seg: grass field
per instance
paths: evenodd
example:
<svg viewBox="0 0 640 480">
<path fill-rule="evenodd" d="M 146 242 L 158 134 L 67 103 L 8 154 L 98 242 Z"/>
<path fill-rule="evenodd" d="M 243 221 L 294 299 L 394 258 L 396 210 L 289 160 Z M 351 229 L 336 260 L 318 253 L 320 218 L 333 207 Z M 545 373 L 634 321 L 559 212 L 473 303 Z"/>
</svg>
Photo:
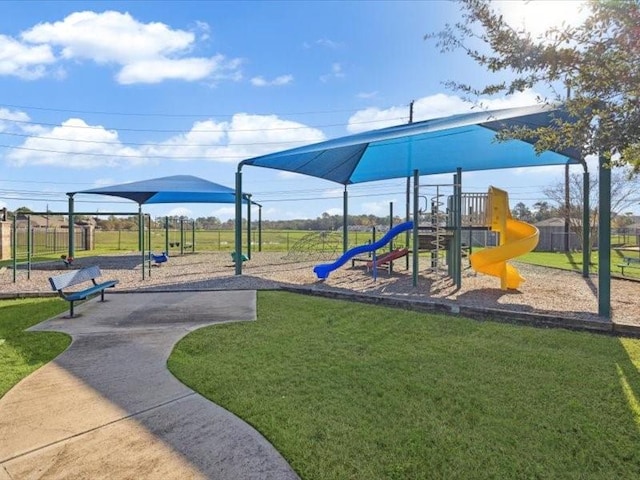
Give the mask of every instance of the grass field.
<svg viewBox="0 0 640 480">
<path fill-rule="evenodd" d="M 278 449 L 304 479 L 533 478 L 640 478 L 640 342 L 584 333 L 511 326 L 303 296 L 281 292 L 259 292 L 257 322 L 206 327 L 187 336 L 178 344 L 168 362 L 170 370 L 186 384 L 244 419 L 261 431 Z"/>
<path fill-rule="evenodd" d="M 583 264 L 582 252 L 571 252 L 567 253 L 561 252 L 531 252 L 517 258 L 518 261 L 531 264 L 582 272 Z M 610 267 L 613 274 L 620 275 L 621 269 L 617 266 L 623 262 L 623 254 L 618 250 L 611 250 L 611 256 Z M 598 272 L 598 252 L 593 252 L 591 258 L 591 272 Z M 632 269 L 625 269 L 625 277 L 640 278 L 640 269 Z M 625 256 L 640 255 L 637 253 L 625 252 Z"/>
<path fill-rule="evenodd" d="M 10 388 L 23 378 L 51 360 L 67 348 L 70 343 L 70 337 L 66 334 L 54 332 L 24 332 L 27 328 L 64 311 L 68 308 L 67 302 L 56 299 L 34 299 L 4 300 L 0 301 L 0 398 L 4 395 Z"/>
</svg>

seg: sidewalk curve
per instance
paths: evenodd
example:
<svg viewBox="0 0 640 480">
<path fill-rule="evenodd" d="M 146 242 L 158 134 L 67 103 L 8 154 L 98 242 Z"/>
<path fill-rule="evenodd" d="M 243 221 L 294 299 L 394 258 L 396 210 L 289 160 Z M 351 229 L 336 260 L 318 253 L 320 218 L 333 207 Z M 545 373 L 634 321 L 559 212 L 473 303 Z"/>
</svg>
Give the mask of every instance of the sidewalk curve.
<svg viewBox="0 0 640 480">
<path fill-rule="evenodd" d="M 63 331 L 74 337 L 71 346 L 61 355 L 20 382 L 0 400 L 0 479 L 167 479 L 295 479 L 299 478 L 286 461 L 262 435 L 233 414 L 214 404 L 179 382 L 166 368 L 166 361 L 175 343 L 192 330 L 211 324 L 233 321 L 256 320 L 256 291 L 211 291 L 200 292 L 140 293 L 107 295 L 105 304 L 94 300 L 77 307 L 78 318 L 70 319 L 60 316 L 38 325 L 31 330 Z"/>
</svg>

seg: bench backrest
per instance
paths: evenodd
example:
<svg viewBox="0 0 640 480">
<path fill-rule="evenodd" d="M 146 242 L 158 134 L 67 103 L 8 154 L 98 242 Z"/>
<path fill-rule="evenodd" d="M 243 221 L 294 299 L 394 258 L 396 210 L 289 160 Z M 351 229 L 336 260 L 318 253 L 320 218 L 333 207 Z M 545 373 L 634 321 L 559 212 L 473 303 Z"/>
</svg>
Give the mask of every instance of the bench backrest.
<svg viewBox="0 0 640 480">
<path fill-rule="evenodd" d="M 68 287 L 76 285 L 97 278 L 101 276 L 100 268 L 97 266 L 92 266 L 72 271 L 56 276 L 50 277 L 49 280 L 53 290 L 58 291 Z"/>
</svg>

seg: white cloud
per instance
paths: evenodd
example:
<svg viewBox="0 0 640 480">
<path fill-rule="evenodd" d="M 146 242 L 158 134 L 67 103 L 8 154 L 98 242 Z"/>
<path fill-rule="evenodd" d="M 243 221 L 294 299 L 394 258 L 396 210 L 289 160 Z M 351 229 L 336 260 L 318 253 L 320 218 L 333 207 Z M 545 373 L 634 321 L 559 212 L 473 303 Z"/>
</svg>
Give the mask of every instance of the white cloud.
<svg viewBox="0 0 640 480">
<path fill-rule="evenodd" d="M 254 77 L 250 80 L 251 84 L 258 87 L 273 86 L 280 86 L 290 84 L 293 80 L 293 76 L 289 74 L 287 75 L 282 75 L 277 77 L 270 81 L 265 79 L 261 76 Z"/>
<path fill-rule="evenodd" d="M 325 197 L 330 198 L 342 198 L 344 190 L 343 188 L 332 188 L 324 190 L 324 191 L 322 195 Z"/>
<path fill-rule="evenodd" d="M 176 217 L 180 217 L 182 216 L 191 218 L 193 215 L 193 211 L 189 209 L 182 207 L 175 207 L 177 208 L 173 208 L 167 212 L 165 216 Z"/>
<path fill-rule="evenodd" d="M 0 108 L 0 132 L 7 132 L 19 130 L 24 130 L 24 127 L 28 127 L 28 125 L 19 122 L 27 122 L 31 119 L 26 113 L 19 111 L 14 111 L 4 108 Z"/>
<path fill-rule="evenodd" d="M 360 205 L 360 209 L 363 213 L 379 216 L 384 216 L 388 215 L 390 210 L 389 205 L 391 201 L 398 205 L 397 199 L 392 198 L 384 200 L 372 202 L 364 202 Z"/>
<path fill-rule="evenodd" d="M 76 168 L 114 167 L 129 164 L 140 164 L 146 161 L 135 149 L 121 145 L 116 131 L 108 130 L 101 126 L 90 126 L 81 119 L 71 118 L 60 125 L 29 138 L 17 149 L 11 150 L 5 157 L 9 163 L 17 166 L 34 165 L 45 165 Z"/>
<path fill-rule="evenodd" d="M 359 92 L 356 96 L 357 98 L 362 99 L 370 99 L 375 97 L 378 95 L 378 91 L 373 91 L 371 92 Z"/>
<path fill-rule="evenodd" d="M 307 177 L 309 176 L 305 175 L 287 171 L 277 171 L 277 176 L 282 179 L 287 180 L 296 180 L 300 179 L 300 180 L 309 178 Z"/>
<path fill-rule="evenodd" d="M 341 47 L 342 44 L 340 43 L 327 38 L 320 38 L 322 39 L 318 39 L 315 43 L 316 45 L 334 49 Z"/>
<path fill-rule="evenodd" d="M 48 45 L 27 45 L 5 35 L 0 35 L 0 75 L 15 76 L 27 80 L 32 80 L 43 77 L 47 72 L 46 66 L 54 63 L 56 59 Z"/>
<path fill-rule="evenodd" d="M 332 40 L 327 38 L 322 38 L 312 42 L 304 42 L 302 48 L 309 49 L 315 46 L 326 47 L 326 48 L 335 49 L 342 47 L 343 44 Z"/>
<path fill-rule="evenodd" d="M 210 215 L 218 218 L 223 221 L 233 218 L 235 219 L 235 206 L 222 206 L 211 211 Z M 245 210 L 243 206 L 243 213 L 247 210 Z"/>
<path fill-rule="evenodd" d="M 349 118 L 347 129 L 351 134 L 406 123 L 409 117 L 409 105 L 395 106 L 385 109 L 380 109 L 376 107 L 371 107 L 357 112 Z M 437 94 L 418 99 L 414 103 L 414 121 L 418 121 L 449 116 L 474 111 L 475 105 L 456 96 L 443 94 Z M 536 105 L 537 93 L 530 91 L 520 92 L 508 97 L 493 99 L 482 99 L 482 108 L 495 109 Z"/>
<path fill-rule="evenodd" d="M 342 66 L 340 63 L 333 63 L 331 67 L 331 72 L 320 76 L 320 81 L 327 82 L 333 79 L 338 79 L 346 77 Z"/>
<path fill-rule="evenodd" d="M 129 14 L 112 11 L 97 13 L 90 11 L 71 13 L 64 20 L 52 23 L 41 23 L 21 34 L 22 39 L 30 43 L 55 45 L 61 47 L 63 57 L 70 59 L 89 59 L 99 63 L 113 62 L 121 64 L 127 64 L 151 58 L 158 58 L 187 51 L 194 42 L 194 33 L 178 30 L 172 30 L 165 24 L 152 22 L 147 24 L 140 23 Z"/>
<path fill-rule="evenodd" d="M 342 215 L 344 213 L 343 212 L 342 208 L 331 208 L 322 212 L 323 214 L 325 213 L 329 215 L 330 216 Z"/>
<path fill-rule="evenodd" d="M 219 162 L 237 163 L 243 159 L 294 147 L 323 140 L 324 136 L 321 131 L 296 122 L 281 119 L 274 115 L 252 115 L 244 113 L 239 113 L 234 115 L 230 121 L 217 123 L 213 121 L 196 122 L 188 133 L 179 135 L 171 138 L 157 146 L 144 148 L 144 153 L 155 156 L 204 158 Z"/>
<path fill-rule="evenodd" d="M 196 28 L 196 30 L 199 34 L 199 40 L 201 41 L 205 41 L 209 40 L 210 36 L 211 29 L 208 23 L 201 21 L 197 21 L 195 22 Z"/>
<path fill-rule="evenodd" d="M 193 81 L 203 79 L 210 76 L 215 72 L 221 72 L 227 70 L 233 70 L 232 66 L 227 65 L 223 56 L 218 56 L 211 58 L 198 58 L 172 59 L 164 58 L 139 61 L 125 65 L 116 76 L 117 81 L 122 84 L 146 83 L 148 84 L 159 83 L 166 80 L 178 80 Z"/>
<path fill-rule="evenodd" d="M 192 32 L 174 29 L 160 22 L 140 23 L 128 13 L 109 11 L 101 13 L 85 11 L 70 14 L 61 21 L 50 23 L 41 23 L 21 34 L 21 41 L 36 45 L 31 48 L 43 58 L 26 71 L 43 76 L 42 64 L 54 62 L 52 47 L 60 48 L 60 58 L 68 60 L 89 60 L 101 65 L 117 65 L 122 68 L 116 75 L 116 80 L 122 84 L 141 83 L 156 83 L 170 79 L 178 79 L 186 81 L 205 80 L 238 79 L 241 75 L 238 70 L 241 64 L 240 59 L 227 59 L 221 54 L 210 57 L 194 57 L 189 55 L 195 46 L 197 36 Z M 200 32 L 200 40 L 207 40 L 209 28 L 206 23 L 198 22 L 195 29 Z M 15 62 L 26 54 L 11 54 L 10 61 Z M 0 74 L 2 74 L 2 57 L 0 53 Z M 44 56 L 49 51 L 49 57 Z"/>
<path fill-rule="evenodd" d="M 189 131 L 169 138 L 163 142 L 136 146 L 128 146 L 122 143 L 117 132 L 97 125 L 89 125 L 82 119 L 72 118 L 53 128 L 40 127 L 40 131 L 4 156 L 9 163 L 17 166 L 34 165 L 51 165 L 70 168 L 124 167 L 161 161 L 200 161 L 207 160 L 212 162 L 237 163 L 243 159 L 324 140 L 323 132 L 296 122 L 281 119 L 274 115 L 254 115 L 239 113 L 226 122 L 207 120 L 195 122 Z"/>
</svg>

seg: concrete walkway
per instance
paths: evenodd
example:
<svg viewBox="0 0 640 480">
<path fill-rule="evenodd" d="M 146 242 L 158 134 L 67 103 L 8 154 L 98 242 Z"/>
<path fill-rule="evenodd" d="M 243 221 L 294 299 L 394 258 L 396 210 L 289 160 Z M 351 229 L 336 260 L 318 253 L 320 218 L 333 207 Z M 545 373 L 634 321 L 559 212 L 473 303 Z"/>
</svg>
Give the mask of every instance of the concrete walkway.
<svg viewBox="0 0 640 480">
<path fill-rule="evenodd" d="M 58 317 L 36 326 L 33 330 L 63 331 L 73 336 L 73 343 L 63 354 L 19 383 L 0 400 L 0 479 L 201 479 L 298 479 L 296 475 L 284 459 L 258 432 L 238 418 L 181 384 L 166 368 L 166 361 L 175 343 L 192 330 L 215 323 L 256 320 L 256 291 L 216 291 L 131 294 L 107 294 L 105 304 L 94 300 L 77 307 L 78 318 L 70 319 Z"/>
</svg>

